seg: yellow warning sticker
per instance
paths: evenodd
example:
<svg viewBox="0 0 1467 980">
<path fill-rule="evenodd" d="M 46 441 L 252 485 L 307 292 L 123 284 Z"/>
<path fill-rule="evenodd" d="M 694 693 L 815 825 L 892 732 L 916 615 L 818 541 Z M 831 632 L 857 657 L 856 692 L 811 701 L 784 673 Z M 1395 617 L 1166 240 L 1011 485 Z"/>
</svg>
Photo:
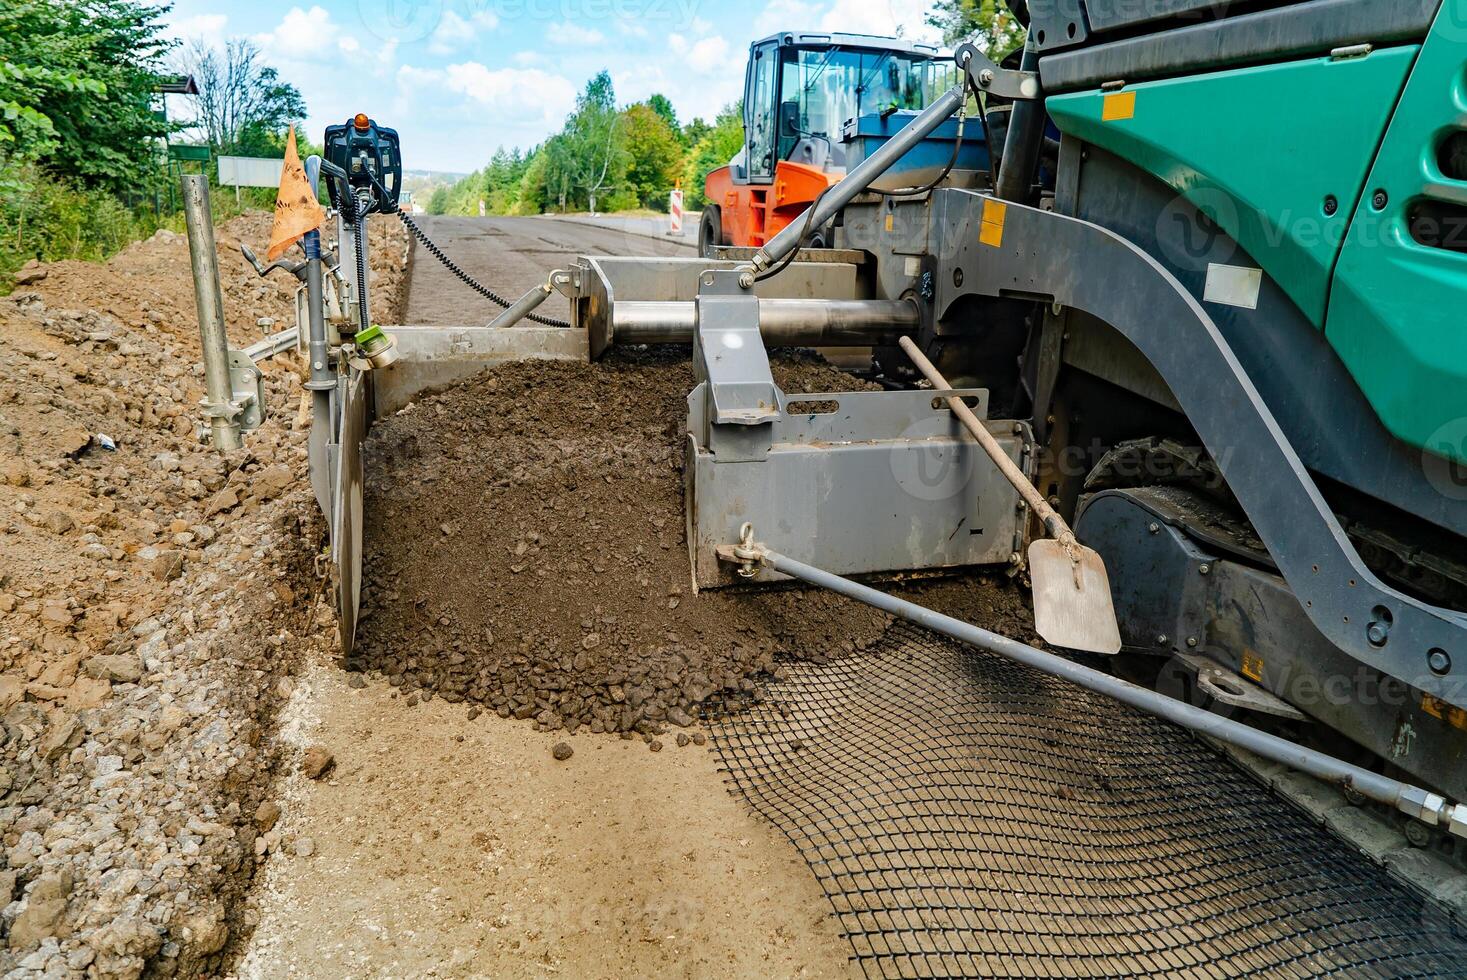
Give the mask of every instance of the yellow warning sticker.
<svg viewBox="0 0 1467 980">
<path fill-rule="evenodd" d="M 1245 651 L 1241 660 L 1240 671 L 1246 677 L 1256 682 L 1262 682 L 1264 669 L 1264 661 L 1259 655 L 1251 651 Z"/>
<path fill-rule="evenodd" d="M 1002 247 L 1006 217 L 1006 203 L 992 199 L 987 199 L 984 203 L 979 239 L 982 244 L 994 247 Z"/>
<path fill-rule="evenodd" d="M 1102 121 L 1114 121 L 1134 119 L 1136 106 L 1136 91 L 1125 91 L 1103 95 Z"/>
<path fill-rule="evenodd" d="M 1428 694 L 1422 694 L 1422 708 L 1426 713 L 1444 721 L 1459 729 L 1467 730 L 1467 710 L 1456 707 L 1440 699 Z"/>
<path fill-rule="evenodd" d="M 891 233 L 894 229 L 894 214 L 888 213 L 885 217 L 885 230 Z"/>
</svg>

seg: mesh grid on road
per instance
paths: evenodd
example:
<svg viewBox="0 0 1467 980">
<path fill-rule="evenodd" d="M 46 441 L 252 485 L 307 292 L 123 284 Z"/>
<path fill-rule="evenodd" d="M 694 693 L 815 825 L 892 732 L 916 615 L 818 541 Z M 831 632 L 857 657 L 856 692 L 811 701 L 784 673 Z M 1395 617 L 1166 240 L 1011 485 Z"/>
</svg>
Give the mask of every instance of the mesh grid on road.
<svg viewBox="0 0 1467 980">
<path fill-rule="evenodd" d="M 863 971 L 870 977 L 994 977 L 1467 976 L 1467 933 L 1443 911 L 1426 903 L 1204 744 L 1167 723 L 1001 658 L 900 623 L 873 649 L 824 665 L 792 663 L 759 704 L 709 712 L 708 723 L 720 761 L 743 800 L 790 838 L 820 880 Z"/>
</svg>

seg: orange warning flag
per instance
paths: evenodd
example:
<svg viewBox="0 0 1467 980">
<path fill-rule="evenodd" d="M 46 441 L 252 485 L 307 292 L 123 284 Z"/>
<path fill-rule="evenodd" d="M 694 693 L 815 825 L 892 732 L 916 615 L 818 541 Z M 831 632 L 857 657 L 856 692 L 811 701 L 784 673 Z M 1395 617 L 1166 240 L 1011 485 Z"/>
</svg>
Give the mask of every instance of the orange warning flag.
<svg viewBox="0 0 1467 980">
<path fill-rule="evenodd" d="M 294 126 L 289 130 L 281 179 L 275 206 L 275 213 L 267 255 L 267 263 L 276 260 L 307 232 L 318 229 L 324 224 L 325 215 L 309 182 L 298 154 Z"/>
</svg>

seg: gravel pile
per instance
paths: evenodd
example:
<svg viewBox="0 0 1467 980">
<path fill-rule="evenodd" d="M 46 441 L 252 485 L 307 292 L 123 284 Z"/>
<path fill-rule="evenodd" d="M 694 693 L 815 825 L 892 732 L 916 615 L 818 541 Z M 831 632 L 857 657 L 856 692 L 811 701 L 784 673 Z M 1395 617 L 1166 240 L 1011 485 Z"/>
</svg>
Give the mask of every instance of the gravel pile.
<svg viewBox="0 0 1467 980">
<path fill-rule="evenodd" d="M 694 378 L 686 354 L 618 353 L 599 365 L 541 362 L 507 365 L 425 399 L 376 427 L 368 441 L 364 610 L 353 668 L 381 673 L 417 698 L 435 696 L 485 705 L 505 717 L 532 719 L 540 729 L 652 734 L 692 724 L 703 701 L 732 692 L 757 696 L 760 677 L 778 675 L 780 655 L 820 659 L 867 647 L 888 625 L 885 615 L 823 591 L 726 589 L 692 594 L 684 534 L 681 463 L 685 400 Z M 787 355 L 774 359 L 775 379 L 789 392 L 848 390 L 862 384 L 811 355 Z M 964 588 L 941 583 L 925 589 L 958 602 Z"/>
<path fill-rule="evenodd" d="M 187 247 L 181 236 L 162 232 L 103 265 L 71 262 L 28 268 L 20 291 L 0 301 L 0 878 L 0 973 L 16 976 L 136 977 L 216 973 L 248 926 L 238 899 L 272 840 L 253 823 L 279 761 L 270 728 L 299 656 L 299 633 L 319 631 L 313 612 L 311 508 L 304 482 L 305 430 L 293 427 L 301 386 L 289 362 L 270 365 L 266 384 L 274 419 L 250 439 L 248 449 L 224 459 L 193 437 L 202 388 Z M 259 335 L 261 317 L 283 325 L 292 314 L 292 283 L 257 280 L 232 245 L 240 237 L 262 246 L 269 218 L 251 216 L 221 228 L 220 259 L 233 342 L 241 345 Z M 401 241 L 382 267 L 388 297 L 400 289 Z"/>
</svg>

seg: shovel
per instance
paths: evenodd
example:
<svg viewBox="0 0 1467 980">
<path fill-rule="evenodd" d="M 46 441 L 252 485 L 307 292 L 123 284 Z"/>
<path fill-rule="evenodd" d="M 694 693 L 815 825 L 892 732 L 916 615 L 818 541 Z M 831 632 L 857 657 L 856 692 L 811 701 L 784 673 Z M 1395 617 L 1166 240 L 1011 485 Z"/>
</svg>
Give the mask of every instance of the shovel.
<svg viewBox="0 0 1467 980">
<path fill-rule="evenodd" d="M 1073 532 L 1012 460 L 960 397 L 947 397 L 948 408 L 957 416 L 1002 473 L 1034 511 L 1053 540 L 1036 540 L 1029 546 L 1028 557 L 1034 598 L 1036 631 L 1052 646 L 1112 655 L 1122 648 L 1106 569 L 1100 554 L 1078 542 Z M 901 337 L 900 345 L 933 388 L 951 390 L 946 380 L 908 337 Z"/>
</svg>

